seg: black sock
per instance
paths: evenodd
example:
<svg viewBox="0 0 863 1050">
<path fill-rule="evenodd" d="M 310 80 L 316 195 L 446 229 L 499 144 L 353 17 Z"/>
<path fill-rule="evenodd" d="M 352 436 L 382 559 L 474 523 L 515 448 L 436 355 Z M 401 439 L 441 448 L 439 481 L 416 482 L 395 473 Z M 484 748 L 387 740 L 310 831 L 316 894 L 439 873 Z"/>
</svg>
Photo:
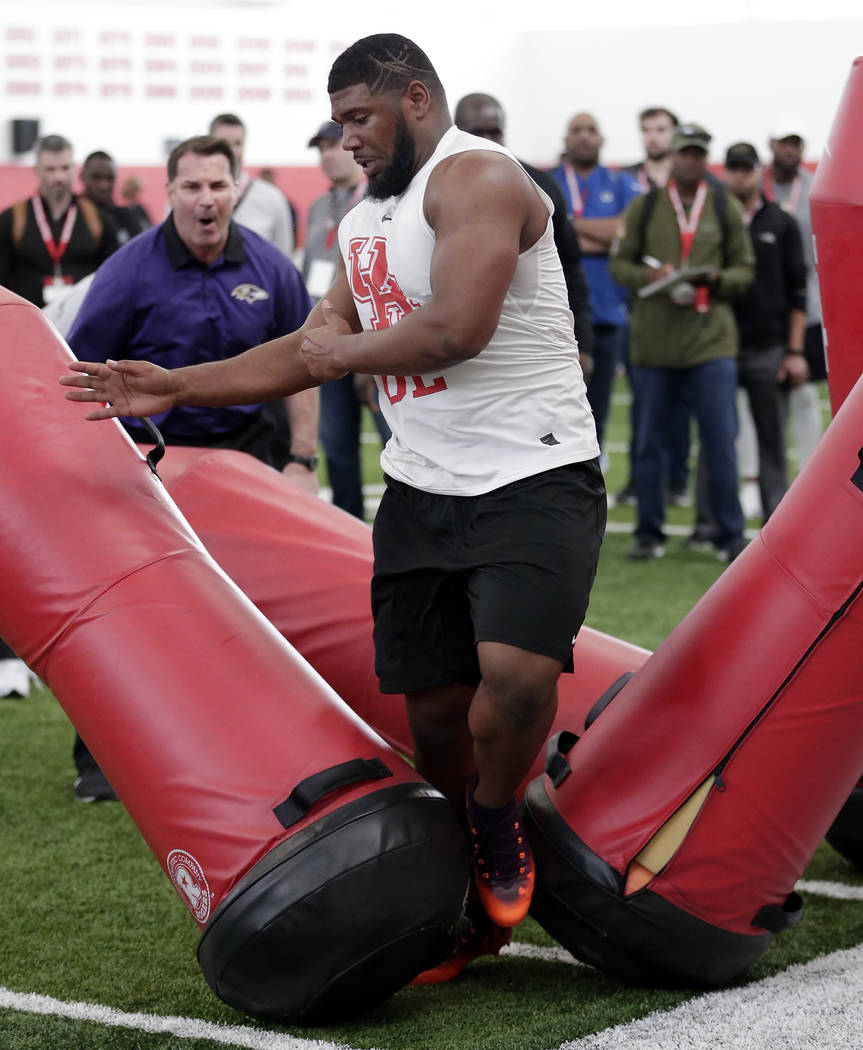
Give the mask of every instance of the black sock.
<svg viewBox="0 0 863 1050">
<path fill-rule="evenodd" d="M 518 810 L 514 796 L 503 807 L 486 807 L 476 802 L 474 798 L 474 791 L 479 782 L 476 774 L 469 785 L 468 794 L 468 803 L 467 807 L 470 820 L 478 832 L 511 817 L 514 821 L 518 819 Z"/>
</svg>

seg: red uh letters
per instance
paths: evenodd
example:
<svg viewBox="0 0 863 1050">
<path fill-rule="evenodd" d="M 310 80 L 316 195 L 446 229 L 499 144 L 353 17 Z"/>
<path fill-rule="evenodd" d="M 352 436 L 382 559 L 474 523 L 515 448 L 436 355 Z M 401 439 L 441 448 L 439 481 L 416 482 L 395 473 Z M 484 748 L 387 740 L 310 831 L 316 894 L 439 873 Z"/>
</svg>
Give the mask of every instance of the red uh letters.
<svg viewBox="0 0 863 1050">
<path fill-rule="evenodd" d="M 371 329 L 378 330 L 390 327 L 420 305 L 405 297 L 394 276 L 389 273 L 386 252 L 386 239 L 381 237 L 352 239 L 349 249 L 349 277 L 352 293 L 356 303 L 371 304 Z M 447 385 L 443 376 L 436 377 L 430 385 L 420 376 L 405 377 L 383 375 L 381 379 L 384 390 L 391 404 L 396 404 L 406 396 L 410 382 L 412 397 L 417 398 L 446 389 Z"/>
</svg>

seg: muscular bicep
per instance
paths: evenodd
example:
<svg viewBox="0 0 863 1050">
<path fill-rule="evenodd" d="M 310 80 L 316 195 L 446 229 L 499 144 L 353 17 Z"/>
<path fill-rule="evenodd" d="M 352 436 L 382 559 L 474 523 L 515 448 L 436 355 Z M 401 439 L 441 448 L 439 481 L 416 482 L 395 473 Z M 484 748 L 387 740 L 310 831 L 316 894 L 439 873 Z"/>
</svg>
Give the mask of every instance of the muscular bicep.
<svg viewBox="0 0 863 1050">
<path fill-rule="evenodd" d="M 435 184 L 430 182 L 426 197 L 428 218 L 435 232 L 435 244 L 430 267 L 431 304 L 438 322 L 446 326 L 455 347 L 477 353 L 489 342 L 496 328 L 506 293 L 514 274 L 520 252 L 531 227 L 544 228 L 548 214 L 538 195 L 518 165 L 501 155 L 476 151 L 458 156 Z"/>
</svg>

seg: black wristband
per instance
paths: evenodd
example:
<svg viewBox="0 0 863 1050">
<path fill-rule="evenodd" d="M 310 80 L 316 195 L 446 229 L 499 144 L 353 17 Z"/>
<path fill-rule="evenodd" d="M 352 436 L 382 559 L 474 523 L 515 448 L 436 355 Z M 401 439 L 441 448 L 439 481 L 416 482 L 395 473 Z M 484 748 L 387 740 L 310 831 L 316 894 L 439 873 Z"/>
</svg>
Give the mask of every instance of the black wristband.
<svg viewBox="0 0 863 1050">
<path fill-rule="evenodd" d="M 795 349 L 786 347 L 785 352 L 786 355 L 805 355 L 805 351 L 802 349 Z"/>
<path fill-rule="evenodd" d="M 288 459 L 288 463 L 297 463 L 305 467 L 311 472 L 317 471 L 319 458 L 317 454 L 310 456 L 304 456 L 293 454 L 289 454 Z"/>
</svg>

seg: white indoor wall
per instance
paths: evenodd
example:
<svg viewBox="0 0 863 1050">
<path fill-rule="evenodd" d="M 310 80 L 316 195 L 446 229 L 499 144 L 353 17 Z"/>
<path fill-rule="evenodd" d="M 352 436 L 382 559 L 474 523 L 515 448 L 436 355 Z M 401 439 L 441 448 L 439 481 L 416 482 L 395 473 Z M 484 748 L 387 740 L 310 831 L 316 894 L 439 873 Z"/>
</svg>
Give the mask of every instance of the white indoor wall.
<svg viewBox="0 0 863 1050">
<path fill-rule="evenodd" d="M 202 132 L 215 111 L 238 110 L 249 126 L 247 159 L 250 164 L 315 164 L 316 156 L 304 143 L 327 114 L 326 75 L 334 55 L 351 40 L 371 32 L 399 31 L 416 39 L 438 68 L 453 105 L 463 93 L 482 89 L 498 96 L 509 114 L 508 143 L 522 158 L 542 164 L 554 162 L 569 115 L 584 108 L 596 114 L 605 136 L 604 158 L 610 163 L 626 162 L 640 155 L 635 113 L 647 104 L 670 105 L 683 119 L 698 120 L 714 132 L 714 161 L 731 141 L 747 137 L 762 150 L 775 122 L 785 114 L 806 125 L 809 157 L 820 154 L 853 59 L 863 52 L 863 23 L 856 0 L 822 0 L 813 20 L 812 5 L 795 0 L 728 0 L 720 6 L 658 0 L 649 8 L 640 0 L 617 0 L 614 9 L 585 14 L 577 3 L 548 0 L 538 8 L 503 14 L 501 3 L 439 0 L 420 9 L 383 0 L 369 7 L 337 0 L 317 6 L 295 0 L 186 0 L 172 4 L 117 0 L 112 3 L 0 0 L 0 101 L 3 126 L 13 117 L 39 117 L 42 133 L 57 131 L 72 139 L 79 157 L 96 148 L 108 149 L 124 164 L 161 164 L 164 141 Z M 222 80 L 227 95 L 219 100 L 190 100 L 187 66 L 195 54 L 191 37 L 218 35 L 227 72 Z M 112 28 L 131 34 L 125 53 L 132 59 L 132 98 L 121 101 L 101 98 L 99 64 L 106 51 L 100 34 Z M 171 76 L 179 94 L 175 100 L 151 100 L 145 94 L 144 58 L 159 54 L 144 34 L 173 34 L 179 71 Z M 239 98 L 238 89 L 260 81 L 235 74 L 239 37 L 270 40 L 270 75 L 259 79 L 271 87 L 275 97 L 267 102 Z M 309 68 L 301 82 L 310 97 L 284 102 L 282 65 L 296 59 Z M 41 77 L 45 86 L 39 97 L 7 93 L 10 81 Z M 64 98 L 55 93 L 61 77 L 86 86 L 85 98 Z M 315 42 L 314 51 L 287 55 L 281 49 L 291 36 Z M 38 69 L 9 66 L 11 56 L 25 53 L 39 56 Z M 0 127 L 0 160 L 11 160 L 8 133 Z M 77 54 L 82 60 L 77 69 L 56 70 L 57 59 L 68 62 Z M 30 27 L 30 42 L 15 35 L 23 27 Z"/>
</svg>

